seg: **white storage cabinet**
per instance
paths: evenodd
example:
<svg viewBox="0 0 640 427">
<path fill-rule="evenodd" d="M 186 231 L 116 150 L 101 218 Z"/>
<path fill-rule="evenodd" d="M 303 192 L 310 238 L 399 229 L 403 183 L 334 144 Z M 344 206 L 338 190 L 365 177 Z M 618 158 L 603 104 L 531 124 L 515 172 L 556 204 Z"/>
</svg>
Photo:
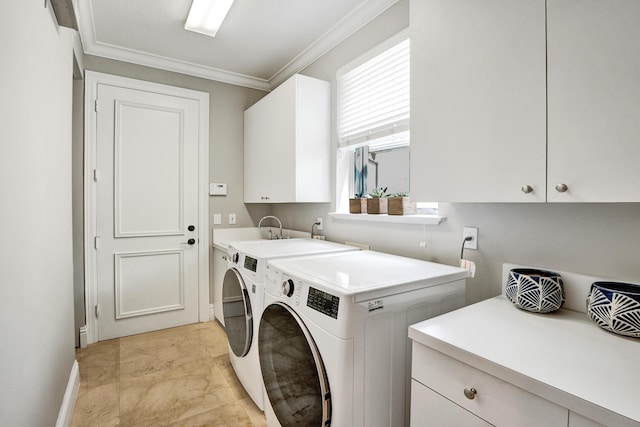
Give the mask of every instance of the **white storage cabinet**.
<svg viewBox="0 0 640 427">
<path fill-rule="evenodd" d="M 212 293 L 213 297 L 214 313 L 215 318 L 224 326 L 224 318 L 222 306 L 222 289 L 224 277 L 227 270 L 227 251 L 214 247 L 213 254 L 213 291 Z"/>
<path fill-rule="evenodd" d="M 635 184 L 640 181 L 640 170 L 635 164 L 640 155 L 640 78 L 640 25 L 640 3 L 626 0 L 490 0 L 479 2 L 472 0 L 411 0 L 412 81 L 411 170 L 412 197 L 422 200 L 463 202 L 639 202 L 640 196 Z"/>
<path fill-rule="evenodd" d="M 329 202 L 330 144 L 330 86 L 328 82 L 301 75 L 294 75 L 247 110 L 244 115 L 244 202 L 252 203 Z"/>
</svg>

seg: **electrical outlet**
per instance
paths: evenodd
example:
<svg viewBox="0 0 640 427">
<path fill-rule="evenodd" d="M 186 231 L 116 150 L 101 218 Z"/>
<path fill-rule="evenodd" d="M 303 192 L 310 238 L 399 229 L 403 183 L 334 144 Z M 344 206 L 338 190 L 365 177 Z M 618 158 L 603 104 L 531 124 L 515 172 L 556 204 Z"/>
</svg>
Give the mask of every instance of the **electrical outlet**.
<svg viewBox="0 0 640 427">
<path fill-rule="evenodd" d="M 229 213 L 228 216 L 228 222 L 231 226 L 232 225 L 236 224 L 236 214 L 234 213 Z"/>
<path fill-rule="evenodd" d="M 463 240 L 470 236 L 472 239 L 464 242 L 464 248 L 467 249 L 478 250 L 478 227 L 463 227 Z"/>
<path fill-rule="evenodd" d="M 317 230 L 321 231 L 322 229 L 323 231 L 323 217 L 318 217 L 316 222 L 320 224 L 317 225 Z"/>
</svg>

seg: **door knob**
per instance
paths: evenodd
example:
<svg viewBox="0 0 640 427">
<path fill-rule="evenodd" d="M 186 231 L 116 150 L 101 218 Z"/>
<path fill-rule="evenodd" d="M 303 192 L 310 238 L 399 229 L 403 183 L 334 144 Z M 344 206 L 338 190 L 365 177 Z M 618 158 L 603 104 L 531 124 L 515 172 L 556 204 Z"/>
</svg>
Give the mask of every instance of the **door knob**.
<svg viewBox="0 0 640 427">
<path fill-rule="evenodd" d="M 193 225 L 189 225 L 187 229 L 189 230 L 187 231 L 193 231 L 195 230 L 195 226 Z"/>
<path fill-rule="evenodd" d="M 194 245 L 196 242 L 197 241 L 193 238 L 189 238 L 187 242 L 183 242 L 182 244 Z"/>
</svg>

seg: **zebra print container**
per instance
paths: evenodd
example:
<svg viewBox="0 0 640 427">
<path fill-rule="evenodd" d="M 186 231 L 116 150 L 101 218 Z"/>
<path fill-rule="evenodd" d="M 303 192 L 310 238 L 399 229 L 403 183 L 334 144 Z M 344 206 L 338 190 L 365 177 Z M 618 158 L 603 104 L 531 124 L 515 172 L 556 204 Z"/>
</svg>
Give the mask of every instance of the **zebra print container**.
<svg viewBox="0 0 640 427">
<path fill-rule="evenodd" d="M 565 296 L 563 284 L 561 276 L 557 273 L 549 271 L 533 269 L 513 269 L 510 270 L 505 292 L 506 297 L 519 308 L 527 311 L 541 313 L 549 313 L 557 310 L 564 304 Z"/>
</svg>

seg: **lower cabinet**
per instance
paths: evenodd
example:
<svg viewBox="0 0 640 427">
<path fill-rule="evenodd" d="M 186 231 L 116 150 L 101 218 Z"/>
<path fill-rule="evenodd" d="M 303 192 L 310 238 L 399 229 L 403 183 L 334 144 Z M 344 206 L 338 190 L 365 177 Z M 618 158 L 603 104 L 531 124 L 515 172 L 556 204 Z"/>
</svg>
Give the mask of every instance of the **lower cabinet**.
<svg viewBox="0 0 640 427">
<path fill-rule="evenodd" d="M 497 378 L 420 344 L 413 343 L 412 372 L 411 427 L 444 426 L 481 426 L 494 425 L 498 426 L 567 427 L 569 418 L 569 410 Z"/>
<path fill-rule="evenodd" d="M 224 326 L 224 318 L 222 308 L 222 287 L 224 278 L 227 268 L 227 252 L 221 249 L 214 248 L 213 255 L 213 294 L 214 316 Z"/>
</svg>

